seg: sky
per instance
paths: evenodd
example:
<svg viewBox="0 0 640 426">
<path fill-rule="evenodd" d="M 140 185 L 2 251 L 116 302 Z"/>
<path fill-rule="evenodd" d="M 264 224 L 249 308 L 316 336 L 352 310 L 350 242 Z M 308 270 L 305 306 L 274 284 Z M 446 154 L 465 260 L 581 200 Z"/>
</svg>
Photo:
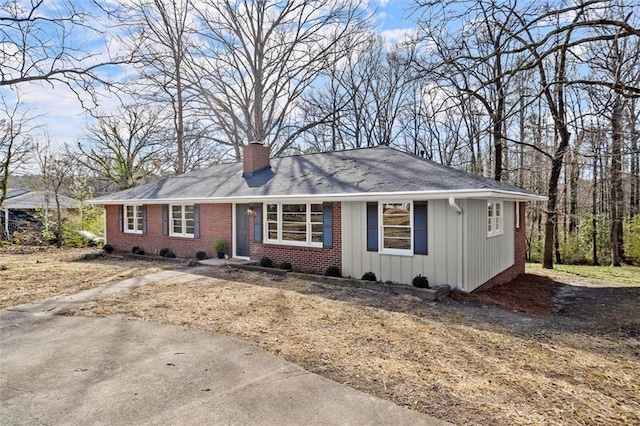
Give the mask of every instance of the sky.
<svg viewBox="0 0 640 426">
<path fill-rule="evenodd" d="M 20 99 L 30 116 L 37 116 L 37 122 L 42 125 L 39 129 L 40 133 L 46 133 L 52 143 L 53 149 L 60 149 L 64 143 L 75 145 L 84 135 L 88 126 L 93 120 L 82 107 L 75 94 L 68 88 L 62 84 L 50 85 L 51 84 L 21 84 L 20 89 L 21 93 Z M 373 0 L 377 10 L 375 18 L 375 27 L 386 40 L 393 43 L 401 40 L 415 28 L 415 24 L 408 19 L 406 10 L 413 4 L 412 0 Z M 105 111 L 115 111 L 119 103 L 114 97 L 110 99 L 103 99 L 99 109 Z"/>
</svg>

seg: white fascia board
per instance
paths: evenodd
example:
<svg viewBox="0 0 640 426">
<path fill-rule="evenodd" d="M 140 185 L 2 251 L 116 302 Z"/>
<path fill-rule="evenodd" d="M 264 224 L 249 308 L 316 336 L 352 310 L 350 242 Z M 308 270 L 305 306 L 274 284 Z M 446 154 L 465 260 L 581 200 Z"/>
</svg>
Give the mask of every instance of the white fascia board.
<svg viewBox="0 0 640 426">
<path fill-rule="evenodd" d="M 191 203 L 195 204 L 216 203 L 260 203 L 271 200 L 276 201 L 286 200 L 303 202 L 320 201 L 363 201 L 386 200 L 426 200 L 445 199 L 452 197 L 459 199 L 473 198 L 480 199 L 496 198 L 523 201 L 536 201 L 547 200 L 545 196 L 502 190 L 483 190 L 430 191 L 420 191 L 365 193 L 311 194 L 285 195 L 255 196 L 225 197 L 191 198 L 141 199 L 119 200 L 113 199 L 91 200 L 87 201 L 88 204 L 109 205 L 132 204 L 182 204 Z"/>
</svg>

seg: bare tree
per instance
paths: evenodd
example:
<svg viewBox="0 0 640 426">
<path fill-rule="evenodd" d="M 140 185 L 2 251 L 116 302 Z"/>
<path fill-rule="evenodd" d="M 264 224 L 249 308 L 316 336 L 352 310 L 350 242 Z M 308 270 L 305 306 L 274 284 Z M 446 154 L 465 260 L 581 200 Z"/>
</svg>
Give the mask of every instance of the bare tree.
<svg viewBox="0 0 640 426">
<path fill-rule="evenodd" d="M 4 96 L 0 92 L 0 203 L 1 207 L 6 197 L 8 186 L 8 181 L 10 174 L 21 166 L 29 159 L 33 149 L 32 133 L 37 127 L 33 122 L 36 117 L 30 116 L 18 99 L 11 104 L 7 102 Z"/>
<path fill-rule="evenodd" d="M 616 37 L 625 30 L 621 28 L 605 28 L 593 28 L 592 33 L 607 39 L 593 42 L 587 51 L 592 78 L 596 83 L 608 83 L 606 84 L 588 84 L 592 104 L 608 122 L 611 131 L 609 181 L 610 249 L 612 266 L 620 266 L 624 253 L 623 219 L 625 215 L 623 180 L 623 157 L 627 151 L 631 158 L 631 168 L 633 172 L 633 143 L 635 142 L 632 122 L 634 123 L 632 100 L 639 97 L 629 87 L 640 86 L 640 63 L 637 58 L 640 53 L 640 37 Z M 619 5 L 611 5 L 606 16 L 612 19 L 625 19 L 625 9 Z M 629 149 L 624 150 L 625 140 L 630 141 Z M 625 123 L 631 123 L 631 130 Z"/>
<path fill-rule="evenodd" d="M 189 170 L 186 157 L 194 158 L 197 151 L 187 153 L 190 144 L 185 139 L 185 128 L 187 119 L 188 87 L 185 78 L 186 63 L 189 55 L 189 49 L 192 43 L 190 29 L 190 24 L 193 19 L 190 0 L 136 0 L 124 2 L 120 20 L 128 23 L 135 28 L 135 33 L 123 39 L 130 45 L 140 72 L 140 79 L 133 87 L 137 95 L 150 102 L 164 105 L 173 124 L 175 136 L 175 147 L 168 151 L 174 164 L 174 170 L 178 175 Z"/>
<path fill-rule="evenodd" d="M 510 71 L 514 68 L 519 59 L 514 50 L 512 33 L 518 24 L 515 14 L 517 2 L 511 1 L 498 6 L 495 2 L 478 0 L 473 2 L 456 1 L 434 2 L 417 2 L 421 7 L 428 10 L 420 21 L 423 32 L 422 38 L 428 46 L 425 56 L 417 65 L 420 72 L 427 75 L 442 86 L 456 88 L 450 91 L 452 100 L 465 100 L 455 92 L 474 98 L 484 110 L 490 121 L 493 150 L 493 176 L 495 180 L 503 180 L 503 160 L 507 139 L 505 122 L 514 111 L 507 111 L 507 100 L 510 82 L 513 75 Z M 463 28 L 449 25 L 452 20 L 458 22 Z"/>
<path fill-rule="evenodd" d="M 300 112 L 299 103 L 302 95 L 328 66 L 327 58 L 337 61 L 353 49 L 345 45 L 344 39 L 358 41 L 357 33 L 361 32 L 367 21 L 367 13 L 358 0 L 308 0 L 285 2 L 273 0 L 206 0 L 197 4 L 200 43 L 191 68 L 191 80 L 201 94 L 205 106 L 226 137 L 225 143 L 233 147 L 237 159 L 241 158 L 242 144 L 255 140 L 267 143 L 275 155 L 284 152 L 299 134 L 318 124 L 311 122 L 295 129 L 288 127 L 293 123 L 302 121 L 293 119 Z"/>
<path fill-rule="evenodd" d="M 60 205 L 60 198 L 70 181 L 75 165 L 72 156 L 66 154 L 67 149 L 53 151 L 49 137 L 45 135 L 44 142 L 38 145 L 36 149 L 37 153 L 36 158 L 40 174 L 39 177 L 40 183 L 45 190 L 49 191 L 53 194 L 55 203 L 56 225 L 55 232 L 56 246 L 61 247 L 63 243 L 63 232 L 62 213 Z"/>
<path fill-rule="evenodd" d="M 0 87 L 10 87 L 31 82 L 38 82 L 51 84 L 61 83 L 73 90 L 84 105 L 86 101 L 82 95 L 90 93 L 92 102 L 96 103 L 95 85 L 110 83 L 99 72 L 108 66 L 130 63 L 130 57 L 117 55 L 109 56 L 106 44 L 97 48 L 86 41 L 92 38 L 101 39 L 105 37 L 105 32 L 100 20 L 96 15 L 107 11 L 91 2 L 91 12 L 80 3 L 70 0 L 53 1 L 41 0 L 8 0 L 0 3 Z"/>
<path fill-rule="evenodd" d="M 94 171 L 100 176 L 113 183 L 116 190 L 130 188 L 144 182 L 155 173 L 160 173 L 162 169 L 162 148 L 166 142 L 166 133 L 162 125 L 157 112 L 148 110 L 145 106 L 137 105 L 124 106 L 116 115 L 100 117 L 96 123 L 90 127 L 85 142 L 79 142 L 78 147 L 80 154 L 77 159 L 88 168 Z"/>
<path fill-rule="evenodd" d="M 516 101 L 509 107 L 501 102 L 503 94 L 508 95 L 509 81 L 519 74 L 536 72 L 537 91 L 529 94 L 524 106 L 540 101 L 553 123 L 552 144 L 543 146 L 516 141 L 538 152 L 551 163 L 548 180 L 543 263 L 544 268 L 552 268 L 557 225 L 558 189 L 563 169 L 564 159 L 571 142 L 575 116 L 567 94 L 568 88 L 578 85 L 596 85 L 634 96 L 640 92 L 640 88 L 633 81 L 615 81 L 593 78 L 582 72 L 589 64 L 581 60 L 579 51 L 594 42 L 639 37 L 640 31 L 630 21 L 630 13 L 611 18 L 606 12 L 612 2 L 600 0 L 573 3 L 551 2 L 542 7 L 534 3 L 502 2 L 479 2 L 449 1 L 440 6 L 435 2 L 417 0 L 425 15 L 425 22 L 434 22 L 434 13 L 443 25 L 432 25 L 425 29 L 425 48 L 429 54 L 434 48 L 440 57 L 447 58 L 446 53 L 456 61 L 443 62 L 461 66 L 451 68 L 449 84 L 477 98 L 484 105 L 492 120 L 496 164 L 494 177 L 498 179 L 501 168 L 496 138 L 501 137 L 506 141 L 504 130 L 512 113 L 519 109 Z M 425 62 L 422 66 L 437 76 L 443 69 L 438 63 Z M 447 31 L 447 23 L 444 19 L 458 19 L 451 36 Z M 483 32 L 468 34 L 469 29 L 478 27 L 483 28 Z M 437 13 L 442 9 L 451 14 Z M 592 29 L 601 29 L 600 33 L 594 33 Z M 457 83 L 455 79 L 461 80 L 463 84 Z"/>
</svg>

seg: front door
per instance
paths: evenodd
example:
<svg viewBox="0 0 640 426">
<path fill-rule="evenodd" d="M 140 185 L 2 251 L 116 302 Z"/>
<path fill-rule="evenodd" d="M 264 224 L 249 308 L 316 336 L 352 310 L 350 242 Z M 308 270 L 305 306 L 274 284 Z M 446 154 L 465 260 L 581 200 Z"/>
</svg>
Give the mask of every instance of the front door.
<svg viewBox="0 0 640 426">
<path fill-rule="evenodd" d="M 248 215 L 249 204 L 236 204 L 236 236 L 235 240 L 236 244 L 236 250 L 235 255 L 241 257 L 249 257 L 250 253 L 249 214 Z"/>
</svg>

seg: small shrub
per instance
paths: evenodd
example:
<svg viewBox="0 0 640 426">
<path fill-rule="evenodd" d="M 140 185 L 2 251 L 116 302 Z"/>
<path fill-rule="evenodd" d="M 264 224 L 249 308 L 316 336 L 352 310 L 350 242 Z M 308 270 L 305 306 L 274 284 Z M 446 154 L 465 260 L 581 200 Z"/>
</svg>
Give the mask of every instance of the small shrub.
<svg viewBox="0 0 640 426">
<path fill-rule="evenodd" d="M 65 247 L 76 248 L 91 246 L 91 244 L 88 244 L 92 241 L 85 239 L 82 235 L 72 233 L 64 237 L 63 244 Z M 95 246 L 95 243 L 92 245 Z"/>
<path fill-rule="evenodd" d="M 109 245 L 110 244 L 106 244 L 103 246 L 103 250 L 107 253 L 112 253 L 114 250 L 113 246 Z"/>
<path fill-rule="evenodd" d="M 279 269 L 287 270 L 288 271 L 292 271 L 292 264 L 289 262 L 285 262 L 287 261 L 283 262 L 279 265 Z"/>
<path fill-rule="evenodd" d="M 325 272 L 325 276 L 337 277 L 341 277 L 342 276 L 340 268 L 336 266 L 328 266 Z"/>
<path fill-rule="evenodd" d="M 429 288 L 429 283 L 427 277 L 425 277 L 420 274 L 414 278 L 412 282 L 413 286 L 420 288 Z"/>
<path fill-rule="evenodd" d="M 139 247 L 137 247 L 135 252 L 134 253 L 134 254 L 139 255 L 145 255 L 145 250 L 143 248 Z"/>
<path fill-rule="evenodd" d="M 187 263 L 187 267 L 194 267 L 199 266 L 199 263 L 197 259 L 190 259 Z"/>
<path fill-rule="evenodd" d="M 169 248 L 163 248 L 159 250 L 159 254 L 161 257 L 170 258 L 176 258 L 176 256 L 174 252 Z"/>
<path fill-rule="evenodd" d="M 137 254 L 136 252 L 142 248 L 139 246 L 133 246 L 131 252 L 135 254 Z"/>
<path fill-rule="evenodd" d="M 260 260 L 260 266 L 270 268 L 274 267 L 273 266 L 273 261 L 268 257 L 262 257 Z"/>
<path fill-rule="evenodd" d="M 214 251 L 220 253 L 227 253 L 228 251 L 228 245 L 224 239 L 219 239 L 217 240 L 216 240 L 213 246 Z"/>
<path fill-rule="evenodd" d="M 199 251 L 195 253 L 195 258 L 199 260 L 202 260 L 207 258 L 207 254 L 203 251 Z"/>
<path fill-rule="evenodd" d="M 375 273 L 371 272 L 366 272 L 361 278 L 361 280 L 363 280 L 375 282 L 377 281 L 377 277 L 376 277 Z"/>
</svg>

